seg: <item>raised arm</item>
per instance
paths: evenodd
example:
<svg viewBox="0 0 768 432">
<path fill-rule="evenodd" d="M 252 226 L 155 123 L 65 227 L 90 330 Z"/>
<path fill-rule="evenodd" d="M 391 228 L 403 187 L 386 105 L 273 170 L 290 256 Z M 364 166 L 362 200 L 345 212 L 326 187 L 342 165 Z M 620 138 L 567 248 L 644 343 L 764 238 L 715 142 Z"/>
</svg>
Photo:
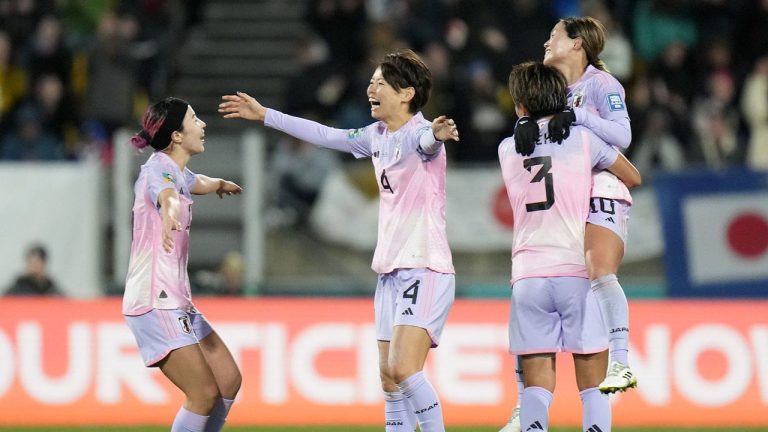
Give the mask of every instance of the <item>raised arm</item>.
<svg viewBox="0 0 768 432">
<path fill-rule="evenodd" d="M 219 198 L 223 198 L 224 195 L 240 194 L 242 192 L 242 188 L 238 185 L 236 183 L 218 178 L 213 178 L 200 174 L 196 174 L 196 180 L 190 191 L 192 194 L 199 195 L 204 195 L 215 192 L 219 195 Z"/>
<path fill-rule="evenodd" d="M 173 248 L 174 244 L 172 236 L 172 231 L 178 231 L 182 229 L 181 225 L 179 221 L 180 203 L 179 197 L 175 188 L 166 188 L 158 195 L 158 203 L 160 206 L 160 213 L 162 221 L 162 235 L 163 247 L 166 252 L 171 252 Z"/>
<path fill-rule="evenodd" d="M 456 125 L 453 119 L 450 119 L 443 115 L 433 120 L 431 128 L 424 130 L 419 140 L 419 146 L 422 152 L 427 155 L 432 155 L 438 152 L 445 141 L 450 140 L 459 141 L 459 133 Z"/>
<path fill-rule="evenodd" d="M 323 147 L 345 152 L 352 153 L 352 144 L 349 130 L 331 128 L 310 120 L 284 114 L 278 111 L 264 107 L 254 98 L 241 91 L 234 95 L 226 95 L 221 98 L 225 101 L 219 105 L 218 111 L 224 114 L 224 118 L 240 118 L 263 122 L 267 126 L 279 130 L 304 141 Z"/>
</svg>

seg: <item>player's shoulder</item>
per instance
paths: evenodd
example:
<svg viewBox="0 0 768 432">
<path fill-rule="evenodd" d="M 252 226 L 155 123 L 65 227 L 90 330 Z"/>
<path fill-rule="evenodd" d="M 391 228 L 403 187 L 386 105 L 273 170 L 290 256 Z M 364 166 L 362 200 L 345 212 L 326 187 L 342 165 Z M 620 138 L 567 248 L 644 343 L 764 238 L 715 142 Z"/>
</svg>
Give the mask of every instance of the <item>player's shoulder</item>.
<svg viewBox="0 0 768 432">
<path fill-rule="evenodd" d="M 588 77 L 592 84 L 604 88 L 612 88 L 620 90 L 623 92 L 623 87 L 621 83 L 611 74 L 609 72 L 603 71 L 593 66 L 589 66 Z"/>
<path fill-rule="evenodd" d="M 514 136 L 509 136 L 511 137 L 504 138 L 501 142 L 498 147 L 498 153 L 500 157 L 506 155 L 509 151 L 516 152 L 515 147 Z"/>
</svg>

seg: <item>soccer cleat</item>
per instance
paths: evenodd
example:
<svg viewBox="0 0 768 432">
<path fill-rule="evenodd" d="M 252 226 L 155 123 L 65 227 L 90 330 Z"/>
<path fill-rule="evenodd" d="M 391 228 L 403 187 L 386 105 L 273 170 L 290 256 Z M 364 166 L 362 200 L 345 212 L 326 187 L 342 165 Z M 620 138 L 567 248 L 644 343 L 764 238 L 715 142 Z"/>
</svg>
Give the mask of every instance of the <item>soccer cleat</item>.
<svg viewBox="0 0 768 432">
<path fill-rule="evenodd" d="M 633 388 L 637 386 L 637 379 L 631 370 L 628 366 L 613 360 L 610 364 L 605 378 L 599 386 L 600 392 L 607 394 L 618 392 L 623 392 L 630 388 Z"/>
<path fill-rule="evenodd" d="M 510 418 L 508 422 L 499 432 L 521 432 L 520 416 L 520 407 L 516 406 L 513 410 Z"/>
</svg>

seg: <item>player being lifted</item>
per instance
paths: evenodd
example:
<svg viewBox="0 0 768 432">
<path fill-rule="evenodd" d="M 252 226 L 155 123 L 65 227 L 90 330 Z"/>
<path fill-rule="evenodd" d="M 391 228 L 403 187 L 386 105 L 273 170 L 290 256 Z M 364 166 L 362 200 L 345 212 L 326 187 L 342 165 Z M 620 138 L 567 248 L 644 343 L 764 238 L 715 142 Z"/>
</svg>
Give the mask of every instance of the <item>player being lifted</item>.
<svg viewBox="0 0 768 432">
<path fill-rule="evenodd" d="M 544 45 L 545 50 L 543 62 L 558 69 L 568 81 L 568 107 L 555 115 L 549 123 L 548 132 L 553 141 L 561 141 L 568 136 L 570 124 L 584 125 L 606 142 L 621 149 L 627 149 L 631 141 L 630 122 L 624 100 L 625 93 L 621 84 L 610 74 L 599 56 L 604 47 L 605 29 L 600 22 L 590 17 L 572 17 L 562 19 L 555 25 Z M 609 335 L 609 351 L 610 361 L 605 379 L 599 386 L 599 390 L 608 394 L 637 386 L 637 379 L 629 367 L 628 356 L 629 311 L 626 297 L 616 275 L 624 254 L 627 235 L 627 226 L 632 199 L 627 187 L 610 172 L 602 171 L 594 175 L 589 215 L 587 221 L 585 240 L 585 256 L 592 288 L 599 303 Z M 538 137 L 538 127 L 523 117 L 518 124 L 514 135 L 522 137 L 517 150 L 522 154 L 531 154 L 534 140 Z M 519 407 L 515 407 L 508 423 L 500 432 L 520 432 Z M 517 365 L 518 394 L 522 393 L 522 378 Z"/>
</svg>

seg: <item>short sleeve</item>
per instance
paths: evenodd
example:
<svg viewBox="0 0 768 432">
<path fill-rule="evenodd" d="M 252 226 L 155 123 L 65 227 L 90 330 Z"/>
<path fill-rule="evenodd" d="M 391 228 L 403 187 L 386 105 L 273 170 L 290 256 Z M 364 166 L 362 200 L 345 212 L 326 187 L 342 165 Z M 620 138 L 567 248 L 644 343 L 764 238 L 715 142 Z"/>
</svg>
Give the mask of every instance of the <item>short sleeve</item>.
<svg viewBox="0 0 768 432">
<path fill-rule="evenodd" d="M 177 173 L 162 164 L 149 164 L 146 166 L 147 186 L 147 192 L 151 201 L 158 207 L 158 199 L 161 192 L 166 189 L 178 189 L 177 182 L 185 180 L 183 179 L 177 179 Z"/>
</svg>

